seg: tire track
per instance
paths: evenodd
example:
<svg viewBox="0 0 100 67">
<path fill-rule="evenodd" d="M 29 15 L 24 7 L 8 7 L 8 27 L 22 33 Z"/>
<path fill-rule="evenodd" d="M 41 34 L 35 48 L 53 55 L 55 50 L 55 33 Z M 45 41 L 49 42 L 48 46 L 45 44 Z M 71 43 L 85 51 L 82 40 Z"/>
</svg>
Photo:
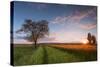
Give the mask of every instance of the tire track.
<svg viewBox="0 0 100 67">
<path fill-rule="evenodd" d="M 43 47 L 44 55 L 43 60 L 43 64 L 48 64 L 48 56 L 47 51 L 45 46 L 41 46 Z"/>
</svg>

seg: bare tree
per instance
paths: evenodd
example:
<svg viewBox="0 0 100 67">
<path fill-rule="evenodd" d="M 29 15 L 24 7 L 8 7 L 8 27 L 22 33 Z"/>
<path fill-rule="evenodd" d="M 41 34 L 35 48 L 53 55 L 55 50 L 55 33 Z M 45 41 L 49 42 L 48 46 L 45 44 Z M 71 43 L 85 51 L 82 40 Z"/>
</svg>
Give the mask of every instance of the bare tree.
<svg viewBox="0 0 100 67">
<path fill-rule="evenodd" d="M 32 21 L 31 19 L 28 19 L 24 21 L 26 22 L 22 25 L 21 30 L 20 28 L 17 32 L 16 30 L 17 34 L 19 32 L 23 32 L 28 35 L 24 38 L 27 39 L 29 41 L 34 42 L 35 48 L 37 47 L 37 43 L 38 39 L 42 38 L 49 34 L 49 32 L 48 21 L 44 20 L 39 21 L 35 22 L 37 21 Z"/>
</svg>

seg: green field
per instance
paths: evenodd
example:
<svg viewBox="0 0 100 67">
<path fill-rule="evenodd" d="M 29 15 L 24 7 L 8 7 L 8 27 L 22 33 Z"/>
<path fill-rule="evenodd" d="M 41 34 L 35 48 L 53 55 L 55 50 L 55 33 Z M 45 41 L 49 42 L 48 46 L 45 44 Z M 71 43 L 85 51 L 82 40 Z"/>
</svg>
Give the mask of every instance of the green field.
<svg viewBox="0 0 100 67">
<path fill-rule="evenodd" d="M 14 47 L 14 65 L 16 66 L 23 65 L 27 65 L 42 64 L 49 64 L 58 63 L 62 63 L 77 62 L 89 61 L 93 61 L 97 60 L 97 52 L 96 51 L 90 52 L 83 51 L 71 50 L 67 49 L 57 48 L 49 46 L 43 45 L 45 46 L 40 46 L 35 49 L 36 48 L 32 48 L 32 46 L 26 46 L 28 47 L 24 46 Z"/>
</svg>

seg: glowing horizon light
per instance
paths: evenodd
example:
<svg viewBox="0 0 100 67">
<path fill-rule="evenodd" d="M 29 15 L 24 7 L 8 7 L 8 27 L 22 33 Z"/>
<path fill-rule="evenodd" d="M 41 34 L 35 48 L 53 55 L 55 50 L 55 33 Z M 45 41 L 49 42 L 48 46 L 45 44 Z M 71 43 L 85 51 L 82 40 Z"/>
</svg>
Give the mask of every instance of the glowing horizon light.
<svg viewBox="0 0 100 67">
<path fill-rule="evenodd" d="M 87 39 L 83 39 L 81 42 L 84 44 L 87 44 L 88 42 L 88 40 Z"/>
</svg>

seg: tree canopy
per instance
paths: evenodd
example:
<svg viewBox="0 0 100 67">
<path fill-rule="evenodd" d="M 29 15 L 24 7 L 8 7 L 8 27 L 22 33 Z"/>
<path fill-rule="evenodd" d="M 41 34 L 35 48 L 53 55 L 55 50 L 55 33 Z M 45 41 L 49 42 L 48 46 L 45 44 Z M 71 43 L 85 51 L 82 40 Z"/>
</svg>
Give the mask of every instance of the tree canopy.
<svg viewBox="0 0 100 67">
<path fill-rule="evenodd" d="M 45 36 L 50 34 L 49 33 L 48 21 L 44 20 L 38 21 L 32 21 L 31 19 L 27 19 L 27 21 L 26 19 L 23 25 L 22 23 L 22 27 L 18 30 L 16 31 L 17 33 L 22 32 L 23 32 L 28 35 L 24 38 L 27 39 L 29 41 L 34 42 L 35 46 L 37 43 L 38 39 L 45 37 Z"/>
</svg>

